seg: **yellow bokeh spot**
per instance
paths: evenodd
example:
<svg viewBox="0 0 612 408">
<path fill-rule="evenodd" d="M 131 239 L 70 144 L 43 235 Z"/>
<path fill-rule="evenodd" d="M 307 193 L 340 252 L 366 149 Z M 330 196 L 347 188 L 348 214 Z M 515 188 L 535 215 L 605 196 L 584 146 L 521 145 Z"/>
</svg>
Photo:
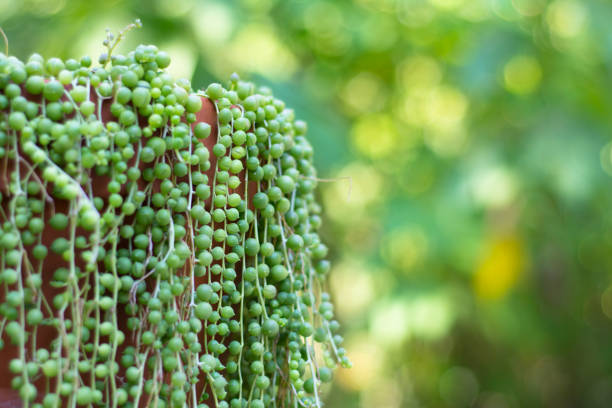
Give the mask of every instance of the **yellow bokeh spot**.
<svg viewBox="0 0 612 408">
<path fill-rule="evenodd" d="M 325 208 L 327 215 L 335 221 L 341 223 L 353 223 L 356 217 L 362 217 L 366 210 L 367 206 L 373 203 L 380 197 L 380 193 L 383 187 L 382 182 L 382 177 L 375 167 L 358 162 L 354 162 L 349 164 L 338 172 L 331 181 L 324 183 L 323 198 Z M 351 217 L 346 216 L 351 213 Z"/>
<path fill-rule="evenodd" d="M 412 229 L 400 229 L 392 232 L 383 240 L 381 250 L 383 257 L 389 260 L 391 265 L 402 270 L 404 273 L 408 272 L 426 256 L 428 249 L 428 239 L 422 230 L 414 228 Z"/>
<path fill-rule="evenodd" d="M 474 174 L 469 183 L 470 191 L 475 202 L 483 207 L 496 208 L 507 206 L 516 198 L 518 191 L 518 183 L 517 178 L 513 172 L 506 168 L 501 166 L 492 166 L 490 167 L 480 168 Z"/>
<path fill-rule="evenodd" d="M 441 86 L 432 90 L 428 95 L 426 109 L 426 118 L 428 127 L 435 130 L 449 130 L 454 128 L 464 119 L 468 106 L 468 98 L 459 90 L 449 86 Z"/>
<path fill-rule="evenodd" d="M 340 385 L 347 389 L 358 391 L 362 389 L 365 384 L 370 384 L 381 374 L 384 350 L 375 342 L 375 340 L 366 334 L 362 333 L 346 339 L 345 346 L 347 352 L 353 364 L 352 368 L 348 370 L 338 370 L 336 373 Z"/>
<path fill-rule="evenodd" d="M 370 331 L 373 336 L 377 336 L 378 341 L 388 346 L 394 345 L 398 345 L 408 337 L 410 330 L 409 300 L 404 298 L 385 301 L 378 301 L 373 312 L 370 317 Z"/>
<path fill-rule="evenodd" d="M 431 88 L 439 84 L 442 78 L 442 72 L 440 67 L 436 60 L 430 57 L 418 55 L 407 58 L 400 63 L 397 69 L 397 76 L 398 80 L 406 90 L 409 90 L 416 87 L 421 88 Z"/>
<path fill-rule="evenodd" d="M 429 294 L 423 295 L 412 300 L 409 305 L 408 314 L 410 316 L 409 327 L 409 335 L 416 338 L 420 338 L 430 340 L 437 340 L 447 335 L 455 319 L 455 313 L 448 293 L 442 292 L 435 292 Z"/>
<path fill-rule="evenodd" d="M 384 105 L 386 97 L 385 93 L 382 88 L 382 82 L 378 77 L 368 72 L 361 72 L 348 80 L 342 88 L 340 92 L 340 97 L 347 111 L 352 114 L 362 114 L 368 112 L 378 111 Z"/>
<path fill-rule="evenodd" d="M 552 33 L 563 38 L 570 38 L 579 35 L 583 30 L 587 21 L 587 12 L 585 6 L 579 2 L 570 0 L 558 0 L 549 5 L 546 15 L 546 20 Z"/>
<path fill-rule="evenodd" d="M 266 24 L 255 23 L 244 26 L 229 45 L 228 52 L 229 59 L 234 66 L 272 78 L 276 80 L 288 78 L 294 73 L 297 67 L 297 62 L 296 58 L 289 49 L 282 42 L 280 38 L 270 25 Z"/>
<path fill-rule="evenodd" d="M 438 291 L 434 292 L 424 293 L 405 298 L 400 298 L 378 302 L 370 318 L 370 329 L 372 336 L 376 336 L 379 342 L 388 347 L 398 346 L 408 338 L 423 339 L 438 339 L 446 335 L 452 326 L 455 319 L 455 313 L 448 292 Z"/>
<path fill-rule="evenodd" d="M 391 115 L 385 114 L 373 114 L 362 117 L 354 126 L 351 134 L 353 143 L 358 150 L 366 156 L 373 158 L 380 158 L 398 150 L 398 146 L 399 136 Z"/>
<path fill-rule="evenodd" d="M 542 77 L 542 71 L 539 61 L 533 57 L 521 55 L 512 58 L 504 67 L 504 82 L 506 89 L 510 92 L 521 95 L 529 94 L 535 91 L 540 84 Z"/>
<path fill-rule="evenodd" d="M 396 104 L 396 114 L 405 122 L 416 127 L 422 127 L 438 131 L 445 131 L 454 130 L 465 116 L 468 106 L 468 100 L 462 92 L 455 88 L 441 84 L 442 78 L 442 72 L 438 63 L 432 58 L 425 56 L 413 56 L 403 61 L 397 70 L 397 78 L 403 89 Z"/>
<path fill-rule="evenodd" d="M 517 236 L 509 236 L 507 237 L 495 238 L 490 244 L 475 273 L 473 283 L 475 292 L 478 297 L 484 300 L 495 300 L 503 298 L 515 285 L 523 269 L 525 256 L 522 242 Z"/>
<path fill-rule="evenodd" d="M 374 284 L 372 275 L 369 271 L 364 269 L 364 260 L 357 260 L 353 257 L 350 258 L 334 265 L 330 278 L 331 288 L 335 298 L 343 300 L 336 304 L 338 314 L 342 319 L 349 320 L 356 317 L 364 312 L 374 297 Z"/>
<path fill-rule="evenodd" d="M 415 127 L 422 127 L 425 121 L 426 111 L 427 96 L 430 91 L 429 89 L 423 89 L 417 88 L 410 91 L 401 96 L 395 105 L 394 108 L 396 115 L 404 122 Z"/>
<path fill-rule="evenodd" d="M 218 46 L 227 42 L 229 39 L 233 30 L 234 22 L 231 9 L 226 4 L 214 1 L 213 2 L 199 3 L 196 7 L 190 14 L 191 20 L 191 24 L 199 40 L 204 44 Z"/>
</svg>

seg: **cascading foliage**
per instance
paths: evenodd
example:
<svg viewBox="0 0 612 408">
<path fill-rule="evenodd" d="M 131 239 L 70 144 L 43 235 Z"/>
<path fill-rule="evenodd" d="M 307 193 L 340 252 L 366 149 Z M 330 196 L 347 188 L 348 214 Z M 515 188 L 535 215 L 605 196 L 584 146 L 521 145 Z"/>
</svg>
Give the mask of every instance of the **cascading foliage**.
<svg viewBox="0 0 612 408">
<path fill-rule="evenodd" d="M 349 366 L 329 297 L 322 288 L 328 268 L 327 249 L 317 234 L 321 210 L 312 193 L 317 183 L 304 122 L 266 89 L 259 89 L 233 75 L 226 88 L 216 83 L 194 93 L 188 80 L 174 80 L 164 71 L 171 59 L 154 46 L 140 46 L 125 56 L 114 55 L 107 39 L 108 51 L 94 68 L 90 58 L 63 60 L 32 55 L 27 62 L 0 54 L 0 221 L 1 347 L 16 347 L 18 356 L 7 363 L 24 407 L 122 406 L 181 407 L 320 407 L 321 382 L 329 382 L 335 365 Z M 217 127 L 197 120 L 203 97 L 215 103 Z M 44 343 L 40 333 L 51 333 L 51 341 Z"/>
</svg>

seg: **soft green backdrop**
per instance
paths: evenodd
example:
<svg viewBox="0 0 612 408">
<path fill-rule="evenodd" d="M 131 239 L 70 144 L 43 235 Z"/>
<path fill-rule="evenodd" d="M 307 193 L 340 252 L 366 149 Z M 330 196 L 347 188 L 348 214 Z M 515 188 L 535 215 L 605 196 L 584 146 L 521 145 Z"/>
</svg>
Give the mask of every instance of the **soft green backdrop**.
<svg viewBox="0 0 612 408">
<path fill-rule="evenodd" d="M 325 399 L 329 408 L 464 407 L 500 408 L 537 407 L 610 407 L 612 395 L 612 178 L 612 4 L 604 0 L 247 0 L 221 1 L 174 0 L 136 1 L 0 0 L 0 24 L 10 39 L 10 52 L 23 58 L 36 51 L 46 56 L 100 55 L 106 26 L 116 31 L 139 16 L 145 25 L 123 41 L 122 51 L 142 42 L 153 43 L 173 55 L 172 73 L 193 79 L 194 87 L 204 87 L 213 80 L 226 80 L 233 71 L 270 87 L 308 121 L 321 177 L 335 180 L 319 184 L 327 215 L 325 236 L 333 251 L 334 267 L 330 283 L 354 368 L 340 371 Z"/>
</svg>

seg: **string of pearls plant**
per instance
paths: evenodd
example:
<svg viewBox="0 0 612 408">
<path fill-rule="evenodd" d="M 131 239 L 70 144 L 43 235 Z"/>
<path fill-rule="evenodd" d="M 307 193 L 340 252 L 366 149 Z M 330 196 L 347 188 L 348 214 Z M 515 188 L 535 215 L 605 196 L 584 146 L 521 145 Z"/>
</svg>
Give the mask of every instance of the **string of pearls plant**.
<svg viewBox="0 0 612 408">
<path fill-rule="evenodd" d="M 321 407 L 321 383 L 330 381 L 336 365 L 349 366 L 328 294 L 323 289 L 328 268 L 327 249 L 318 236 L 321 209 L 313 194 L 317 181 L 312 162 L 313 149 L 305 137 L 306 124 L 267 90 L 232 76 L 226 88 L 215 82 L 202 91 L 193 91 L 188 80 L 174 80 L 165 70 L 171 58 L 153 46 L 141 45 L 127 55 L 111 55 L 119 39 L 107 38 L 108 51 L 94 67 L 90 58 L 63 60 L 32 55 L 26 63 L 0 53 L 0 178 L 5 180 L 0 195 L 0 310 L 2 347 L 17 347 L 17 357 L 7 363 L 24 407 L 67 407 L 86 406 L 123 407 Z M 215 104 L 217 126 L 196 120 L 204 97 Z M 52 333 L 52 341 L 45 346 L 39 337 L 42 332 Z M 60 264 L 48 266 L 50 256 L 62 257 Z M 48 229 L 60 236 L 45 244 Z M 211 137 L 216 141 L 210 151 L 204 142 Z M 104 109 L 110 109 L 110 119 L 104 119 Z"/>
</svg>

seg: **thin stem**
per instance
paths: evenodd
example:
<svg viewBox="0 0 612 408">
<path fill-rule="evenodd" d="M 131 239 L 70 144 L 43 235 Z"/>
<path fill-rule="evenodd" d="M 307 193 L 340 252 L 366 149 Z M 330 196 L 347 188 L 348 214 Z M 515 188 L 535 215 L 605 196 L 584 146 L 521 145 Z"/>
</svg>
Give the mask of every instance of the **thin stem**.
<svg viewBox="0 0 612 408">
<path fill-rule="evenodd" d="M 115 39 L 112 33 L 107 28 L 107 37 L 104 43 L 108 50 L 105 61 L 102 67 L 105 67 L 111 59 L 112 53 L 119 43 L 127 33 L 136 28 L 142 27 L 142 23 L 138 17 L 134 22 L 129 24 L 123 29 L 119 33 Z"/>
<path fill-rule="evenodd" d="M 5 47 L 5 53 L 7 57 L 9 54 L 9 42 L 7 37 L 3 29 L 0 26 L 0 34 L 2 35 Z"/>
</svg>

